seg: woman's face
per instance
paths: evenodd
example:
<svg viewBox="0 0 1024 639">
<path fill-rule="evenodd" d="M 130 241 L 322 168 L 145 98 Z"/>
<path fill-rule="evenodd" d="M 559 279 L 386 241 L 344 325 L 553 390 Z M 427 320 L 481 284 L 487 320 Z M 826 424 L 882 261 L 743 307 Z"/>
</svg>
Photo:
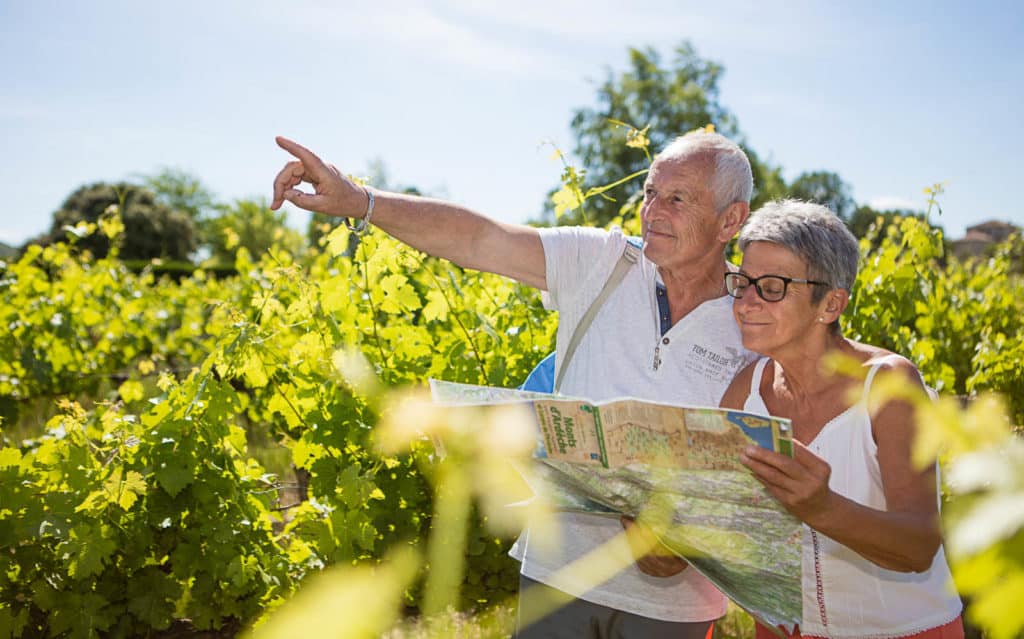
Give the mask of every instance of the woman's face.
<svg viewBox="0 0 1024 639">
<path fill-rule="evenodd" d="M 781 300 L 770 302 L 763 299 L 752 284 L 747 286 L 739 298 L 734 300 L 733 312 L 741 332 L 744 346 L 748 349 L 764 355 L 772 356 L 800 346 L 801 342 L 817 332 L 814 327 L 826 328 L 826 321 L 821 320 L 828 296 L 816 303 L 811 302 L 816 284 L 789 282 L 785 287 L 785 295 Z M 752 242 L 745 250 L 740 272 L 752 279 L 771 275 L 795 279 L 809 279 L 806 265 L 801 258 L 788 249 L 770 242 Z M 767 295 L 770 287 L 778 294 L 780 282 L 759 281 Z"/>
</svg>

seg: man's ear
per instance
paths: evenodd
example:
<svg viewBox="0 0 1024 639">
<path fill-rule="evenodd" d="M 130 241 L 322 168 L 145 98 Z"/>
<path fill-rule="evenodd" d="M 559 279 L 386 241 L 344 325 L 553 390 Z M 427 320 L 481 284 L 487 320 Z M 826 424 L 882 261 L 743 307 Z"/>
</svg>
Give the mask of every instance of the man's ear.
<svg viewBox="0 0 1024 639">
<path fill-rule="evenodd" d="M 737 235 L 750 213 L 749 203 L 743 202 L 734 202 L 724 209 L 719 215 L 719 229 L 718 240 L 724 243 L 728 243 L 731 239 Z"/>
</svg>

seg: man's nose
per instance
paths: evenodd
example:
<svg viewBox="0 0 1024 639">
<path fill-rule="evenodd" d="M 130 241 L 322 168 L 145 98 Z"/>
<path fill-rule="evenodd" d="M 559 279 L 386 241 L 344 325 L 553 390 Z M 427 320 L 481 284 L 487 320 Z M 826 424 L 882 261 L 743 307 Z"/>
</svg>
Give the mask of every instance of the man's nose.
<svg viewBox="0 0 1024 639">
<path fill-rule="evenodd" d="M 660 199 L 656 196 L 650 196 L 643 204 L 641 208 L 641 219 L 643 220 L 652 216 L 652 214 L 656 213 L 656 207 L 660 209 Z"/>
</svg>

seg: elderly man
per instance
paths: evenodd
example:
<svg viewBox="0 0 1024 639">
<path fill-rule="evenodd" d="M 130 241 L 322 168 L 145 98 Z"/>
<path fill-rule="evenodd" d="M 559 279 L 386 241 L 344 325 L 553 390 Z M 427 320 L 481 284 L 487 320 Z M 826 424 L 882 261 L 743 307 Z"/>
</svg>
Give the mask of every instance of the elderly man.
<svg viewBox="0 0 1024 639">
<path fill-rule="evenodd" d="M 744 349 L 731 312 L 732 300 L 724 289 L 724 248 L 747 219 L 752 188 L 751 166 L 742 149 L 719 134 L 700 132 L 679 137 L 655 157 L 645 183 L 642 211 L 645 256 L 656 268 L 633 265 L 608 297 L 580 341 L 559 389 L 567 394 L 599 400 L 628 396 L 664 402 L 717 406 L 732 377 L 754 358 Z M 621 231 L 574 227 L 540 229 L 497 222 L 458 205 L 435 200 L 376 191 L 356 185 L 310 151 L 287 139 L 277 138 L 278 144 L 298 159 L 287 163 L 274 181 L 274 210 L 287 200 L 307 210 L 368 221 L 410 246 L 469 268 L 501 274 L 549 293 L 549 307 L 560 312 L 556 351 L 561 361 L 573 332 L 624 253 L 628 241 Z M 619 521 L 575 512 L 559 514 L 560 539 L 532 545 L 526 531 L 511 552 L 522 564 L 521 585 L 570 602 L 538 622 L 519 629 L 518 637 L 708 637 L 713 621 L 725 613 L 726 599 L 704 578 L 678 558 L 651 553 L 599 586 L 565 580 L 557 571 L 623 532 Z M 316 191 L 310 195 L 295 188 L 305 181 Z"/>
</svg>

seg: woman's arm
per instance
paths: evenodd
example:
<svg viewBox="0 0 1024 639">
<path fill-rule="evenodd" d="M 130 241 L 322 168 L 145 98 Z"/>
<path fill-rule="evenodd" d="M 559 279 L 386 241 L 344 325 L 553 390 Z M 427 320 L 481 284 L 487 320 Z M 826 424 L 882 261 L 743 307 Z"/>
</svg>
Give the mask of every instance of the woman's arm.
<svg viewBox="0 0 1024 639">
<path fill-rule="evenodd" d="M 746 450 L 743 461 L 774 496 L 793 514 L 816 530 L 845 545 L 881 567 L 900 572 L 921 572 L 928 569 L 941 542 L 941 533 L 939 528 L 935 470 L 933 465 L 922 471 L 912 468 L 911 457 L 914 429 L 913 407 L 907 402 L 901 400 L 888 402 L 872 419 L 872 428 L 878 448 L 878 458 L 887 508 L 883 511 L 864 506 L 839 495 L 827 488 L 831 469 L 828 463 L 797 442 L 793 459 L 756 447 Z M 908 361 L 893 367 L 894 373 L 903 375 L 924 392 L 917 372 Z"/>
</svg>

